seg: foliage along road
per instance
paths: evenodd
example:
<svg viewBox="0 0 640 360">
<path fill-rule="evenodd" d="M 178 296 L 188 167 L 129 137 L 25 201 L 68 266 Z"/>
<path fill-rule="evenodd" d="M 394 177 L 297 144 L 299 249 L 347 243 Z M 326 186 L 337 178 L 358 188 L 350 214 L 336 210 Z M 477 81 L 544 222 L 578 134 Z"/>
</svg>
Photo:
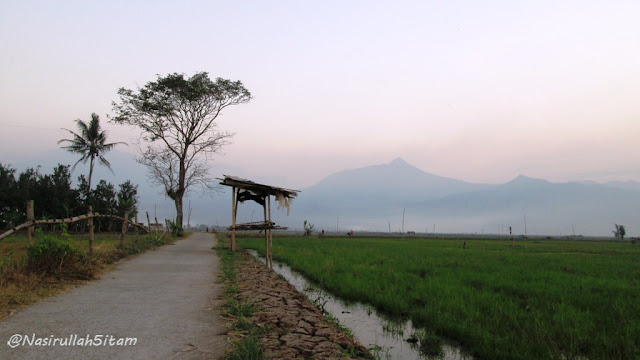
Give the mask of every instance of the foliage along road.
<svg viewBox="0 0 640 360">
<path fill-rule="evenodd" d="M 215 243 L 211 234 L 195 233 L 188 238 L 141 255 L 118 265 L 116 270 L 102 275 L 101 279 L 76 288 L 70 292 L 50 298 L 20 311 L 0 323 L 0 359 L 86 359 L 90 358 L 111 359 L 146 359 L 150 358 L 179 359 L 208 359 L 221 357 L 226 343 L 226 328 L 216 309 L 221 286 L 216 284 L 219 260 L 211 248 Z M 25 335 L 29 338 L 25 345 L 11 347 L 10 343 Z M 87 339 L 91 340 L 92 346 L 87 346 Z M 35 346 L 39 338 L 41 346 Z M 137 344 L 131 345 L 133 337 Z M 81 341 L 86 344 L 79 347 Z"/>
</svg>

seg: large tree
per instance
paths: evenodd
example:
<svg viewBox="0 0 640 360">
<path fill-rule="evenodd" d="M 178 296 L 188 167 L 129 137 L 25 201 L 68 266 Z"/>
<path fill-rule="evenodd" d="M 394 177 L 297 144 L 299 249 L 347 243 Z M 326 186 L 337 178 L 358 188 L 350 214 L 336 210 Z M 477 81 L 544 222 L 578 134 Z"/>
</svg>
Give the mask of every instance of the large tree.
<svg viewBox="0 0 640 360">
<path fill-rule="evenodd" d="M 220 78 L 212 81 L 206 72 L 201 72 L 189 77 L 176 72 L 147 83 L 144 87 L 133 90 L 122 88 L 117 91 L 121 101 L 113 103 L 114 116 L 113 121 L 120 124 L 134 125 L 143 131 L 142 139 L 146 144 L 146 148 L 142 148 L 138 161 L 148 167 L 152 181 L 163 186 L 167 196 L 174 201 L 176 209 L 176 226 L 182 233 L 183 217 L 183 198 L 191 186 L 198 184 L 207 186 L 213 181 L 207 167 L 207 160 L 209 156 L 220 152 L 221 148 L 229 142 L 232 134 L 218 130 L 216 120 L 223 110 L 227 107 L 248 102 L 251 98 L 251 94 L 240 81 L 232 81 Z"/>
<path fill-rule="evenodd" d="M 74 164 L 73 169 L 75 169 L 76 165 L 81 162 L 85 163 L 88 161 L 90 162 L 88 182 L 88 188 L 87 199 L 90 204 L 90 197 L 92 176 L 96 159 L 113 172 L 110 164 L 105 157 L 105 153 L 113 149 L 116 145 L 125 143 L 106 143 L 107 137 L 106 131 L 101 130 L 99 115 L 92 113 L 91 120 L 87 123 L 79 119 L 75 120 L 78 129 L 77 133 L 67 129 L 63 129 L 73 135 L 73 139 L 61 139 L 58 143 L 66 143 L 69 145 L 61 147 L 70 152 L 82 155 L 80 159 Z"/>
</svg>

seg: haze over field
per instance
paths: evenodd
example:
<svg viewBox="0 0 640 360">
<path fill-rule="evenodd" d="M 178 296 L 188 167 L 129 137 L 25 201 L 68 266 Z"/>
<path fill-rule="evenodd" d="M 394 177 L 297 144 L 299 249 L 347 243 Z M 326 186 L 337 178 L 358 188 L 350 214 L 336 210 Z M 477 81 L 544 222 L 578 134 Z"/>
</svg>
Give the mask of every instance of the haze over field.
<svg viewBox="0 0 640 360">
<path fill-rule="evenodd" d="M 578 182 L 556 183 L 521 175 L 502 184 L 471 183 L 424 172 L 398 157 L 391 162 L 347 170 L 331 174 L 312 186 L 304 188 L 294 201 L 289 216 L 274 207 L 273 218 L 276 223 L 301 231 L 304 219 L 314 224 L 317 230 L 346 232 L 350 230 L 363 231 L 398 232 L 402 230 L 402 212 L 405 211 L 405 231 L 449 233 L 494 234 L 507 234 L 510 225 L 515 235 L 583 235 L 612 237 L 613 223 L 624 224 L 630 237 L 637 236 L 640 229 L 640 218 L 637 214 L 637 206 L 640 202 L 640 182 L 582 183 Z M 175 217 L 173 203 L 161 195 L 159 188 L 148 185 L 145 170 L 126 153 L 115 151 L 110 156 L 113 166 L 123 170 L 113 175 L 103 168 L 96 168 L 96 177 L 117 184 L 129 179 L 140 185 L 140 209 L 159 219 Z M 185 211 L 185 223 L 227 226 L 231 223 L 231 192 L 224 186 L 218 193 L 206 195 L 195 189 L 185 199 L 185 209 L 191 203 L 192 215 L 189 220 Z M 258 221 L 262 219 L 263 209 L 253 202 L 249 201 L 238 207 L 238 222 Z M 44 162 L 59 158 L 66 164 L 73 163 L 73 156 L 59 151 Z M 19 168 L 36 167 L 41 161 L 20 163 Z M 229 169 L 217 168 L 217 174 L 227 174 Z M 45 173 L 52 169 L 40 168 Z M 527 230 L 524 224 L 527 217 Z"/>
<path fill-rule="evenodd" d="M 134 129 L 107 123 L 119 87 L 135 88 L 155 79 L 157 74 L 209 72 L 210 76 L 242 81 L 255 98 L 249 103 L 223 111 L 219 128 L 236 133 L 233 144 L 225 148 L 225 155 L 212 159 L 212 173 L 236 175 L 281 186 L 314 191 L 330 183 L 326 176 L 345 170 L 389 163 L 399 157 L 424 172 L 458 180 L 437 197 L 415 197 L 410 194 L 380 194 L 378 201 L 402 198 L 407 203 L 393 205 L 395 219 L 404 207 L 417 220 L 413 230 L 423 231 L 422 222 L 433 223 L 431 208 L 466 216 L 466 225 L 459 231 L 496 231 L 506 221 L 499 210 L 491 208 L 497 219 L 479 219 L 455 204 L 458 191 L 474 191 L 474 201 L 488 203 L 484 196 L 521 175 L 556 183 L 581 182 L 586 190 L 591 180 L 628 191 L 628 180 L 640 181 L 640 108 L 636 99 L 640 91 L 640 24 L 637 20 L 640 3 L 596 1 L 461 2 L 383 1 L 351 2 L 246 1 L 242 2 L 120 2 L 0 2 L 0 45 L 5 56 L 0 57 L 0 161 L 20 168 L 40 163 L 47 172 L 59 161 L 71 165 L 74 159 L 60 154 L 56 142 L 67 135 L 61 128 L 72 128 L 74 119 L 88 120 L 93 111 L 100 115 L 112 141 L 127 141 L 131 146 L 117 148 L 121 153 L 108 153 L 117 175 L 102 174 L 111 183 L 130 178 L 144 187 L 143 207 L 169 203 L 162 216 L 173 217 L 170 202 L 146 185 L 142 170 L 131 159 L 139 135 Z M 514 203 L 506 211 L 519 220 L 527 213 L 535 232 L 570 233 L 575 222 L 577 233 L 607 235 L 615 220 L 630 226 L 629 235 L 637 235 L 638 219 L 605 216 L 590 208 L 573 214 L 554 226 L 555 218 L 537 218 L 528 203 Z M 224 223 L 228 217 L 203 204 L 192 223 Z M 296 223 L 306 214 L 302 195 L 288 222 Z M 362 227 L 384 228 L 385 212 L 380 218 L 362 222 Z M 214 203 L 230 204 L 227 195 L 214 198 Z M 607 212 L 616 214 L 624 208 L 616 202 Z M 459 220 L 435 230 L 452 231 Z M 73 175 L 87 174 L 81 165 Z M 585 198 L 566 189 L 559 192 Z M 600 216 L 602 224 L 588 220 Z"/>
</svg>

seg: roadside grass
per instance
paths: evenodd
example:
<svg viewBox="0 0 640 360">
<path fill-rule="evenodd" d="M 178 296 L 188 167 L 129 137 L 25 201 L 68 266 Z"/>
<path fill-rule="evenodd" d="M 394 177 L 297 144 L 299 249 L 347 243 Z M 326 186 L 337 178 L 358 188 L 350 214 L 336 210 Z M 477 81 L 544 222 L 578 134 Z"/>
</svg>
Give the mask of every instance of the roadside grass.
<svg viewBox="0 0 640 360">
<path fill-rule="evenodd" d="M 226 353 L 224 358 L 230 360 L 259 360 L 263 357 L 259 339 L 264 335 L 267 330 L 259 327 L 249 319 L 259 308 L 257 304 L 246 303 L 236 300 L 233 296 L 238 293 L 238 286 L 236 278 L 236 258 L 238 254 L 228 249 L 228 241 L 224 235 L 218 234 L 218 245 L 214 248 L 221 260 L 221 266 L 220 279 L 224 285 L 225 303 L 221 306 L 220 311 L 222 315 L 230 324 L 231 349 Z"/>
<path fill-rule="evenodd" d="M 292 237 L 274 240 L 274 259 L 284 262 L 322 287 L 347 300 L 362 301 L 390 315 L 410 318 L 416 325 L 428 329 L 425 345 L 438 336 L 455 340 L 478 357 L 495 359 L 583 358 L 632 359 L 640 356 L 640 246 L 619 242 L 565 241 L 552 240 L 518 241 L 514 247 L 511 241 L 486 239 L 476 240 L 426 239 L 311 238 Z M 239 246 L 255 249 L 264 256 L 263 239 L 239 238 Z"/>
<path fill-rule="evenodd" d="M 44 233 L 36 233 L 34 244 L 29 254 L 29 246 L 25 233 L 19 233 L 0 240 L 0 320 L 11 314 L 13 310 L 36 302 L 43 298 L 66 291 L 82 281 L 89 280 L 110 269 L 112 264 L 119 260 L 146 250 L 176 241 L 169 233 L 160 239 L 160 234 L 128 234 L 124 246 L 120 247 L 120 233 L 95 233 L 93 254 L 88 255 L 88 234 L 68 234 L 64 231 Z"/>
</svg>

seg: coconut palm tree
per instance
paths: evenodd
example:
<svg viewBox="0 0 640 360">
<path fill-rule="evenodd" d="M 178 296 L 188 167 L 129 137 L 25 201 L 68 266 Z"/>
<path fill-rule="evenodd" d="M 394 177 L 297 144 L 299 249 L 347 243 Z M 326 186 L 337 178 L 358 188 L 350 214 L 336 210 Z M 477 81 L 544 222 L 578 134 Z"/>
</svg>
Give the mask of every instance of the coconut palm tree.
<svg viewBox="0 0 640 360">
<path fill-rule="evenodd" d="M 106 143 L 107 136 L 105 131 L 101 131 L 98 114 L 92 113 L 91 120 L 87 123 L 79 119 L 75 120 L 78 129 L 78 133 L 72 131 L 67 129 L 63 129 L 73 135 L 73 139 L 61 139 L 58 144 L 66 142 L 69 145 L 61 147 L 70 152 L 82 155 L 80 159 L 75 163 L 72 169 L 75 169 L 76 165 L 81 162 L 85 164 L 90 161 L 87 196 L 87 203 L 89 203 L 91 188 L 92 176 L 94 168 L 94 164 L 96 159 L 105 166 L 113 173 L 110 164 L 104 156 L 105 153 L 111 150 L 118 144 L 126 144 L 121 142 L 113 143 Z"/>
</svg>

